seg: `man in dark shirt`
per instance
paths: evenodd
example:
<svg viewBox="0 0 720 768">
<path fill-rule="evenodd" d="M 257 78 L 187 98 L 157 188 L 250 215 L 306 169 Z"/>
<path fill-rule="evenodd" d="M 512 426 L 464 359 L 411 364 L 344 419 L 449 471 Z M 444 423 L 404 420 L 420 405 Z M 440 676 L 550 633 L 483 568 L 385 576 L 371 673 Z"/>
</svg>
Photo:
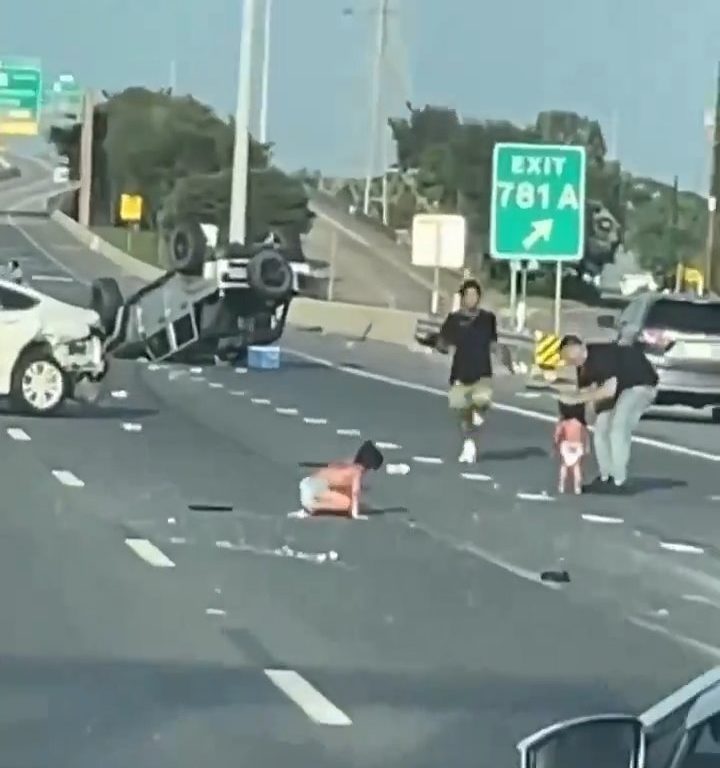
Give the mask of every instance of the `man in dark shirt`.
<svg viewBox="0 0 720 768">
<path fill-rule="evenodd" d="M 495 314 L 480 308 L 481 286 L 476 280 L 468 279 L 460 286 L 461 308 L 447 317 L 440 331 L 437 346 L 440 350 L 454 349 L 450 375 L 449 407 L 459 414 L 463 438 L 463 448 L 459 458 L 461 463 L 474 463 L 477 458 L 477 447 L 474 434 L 484 421 L 484 414 L 490 406 L 492 398 L 492 365 L 491 356 L 495 351 L 497 340 L 497 327 Z M 504 347 L 505 356 L 504 364 L 512 370 L 512 361 Z"/>
<path fill-rule="evenodd" d="M 577 391 L 560 397 L 567 401 L 591 403 L 597 415 L 594 428 L 594 445 L 600 476 L 587 489 L 620 493 L 625 488 L 632 441 L 632 434 L 645 412 L 656 398 L 658 375 L 639 345 L 621 345 L 616 342 L 585 344 L 578 336 L 568 335 L 561 340 L 560 353 L 563 360 L 577 368 Z"/>
</svg>

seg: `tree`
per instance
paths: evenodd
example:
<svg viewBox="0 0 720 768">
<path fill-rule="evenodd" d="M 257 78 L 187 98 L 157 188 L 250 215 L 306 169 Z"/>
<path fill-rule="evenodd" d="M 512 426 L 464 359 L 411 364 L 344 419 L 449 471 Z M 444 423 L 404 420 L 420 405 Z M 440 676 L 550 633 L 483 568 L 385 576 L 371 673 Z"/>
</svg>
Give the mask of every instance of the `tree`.
<svg viewBox="0 0 720 768">
<path fill-rule="evenodd" d="M 153 91 L 143 88 L 129 88 L 119 93 L 106 94 L 106 101 L 95 108 L 93 196 L 92 211 L 94 222 L 115 223 L 121 193 L 141 194 L 145 202 L 143 227 L 164 227 L 184 217 L 192 217 L 204 223 L 215 223 L 223 233 L 228 230 L 231 175 L 234 141 L 234 125 L 231 119 L 223 120 L 211 109 L 190 96 L 176 97 L 167 89 Z M 250 140 L 249 233 L 263 236 L 275 228 L 295 237 L 309 229 L 312 220 L 302 182 L 289 177 L 272 165 L 271 147 Z M 78 178 L 80 126 L 76 125 L 68 129 L 52 128 L 50 138 L 60 152 L 69 156 L 72 175 Z"/>
<path fill-rule="evenodd" d="M 551 110 L 539 113 L 533 125 L 523 127 L 504 121 L 486 121 L 460 120 L 453 109 L 429 106 L 417 110 L 408 104 L 409 116 L 392 119 L 389 123 L 396 143 L 398 164 L 403 171 L 413 171 L 412 179 L 397 190 L 397 199 L 391 200 L 391 210 L 401 210 L 398 201 L 402 198 L 403 223 L 406 227 L 414 212 L 436 210 L 462 213 L 468 221 L 471 249 L 481 253 L 488 249 L 493 147 L 499 142 L 570 144 L 585 147 L 587 164 L 586 247 L 582 266 L 595 270 L 614 257 L 615 251 L 623 240 L 649 268 L 664 268 L 674 255 L 691 264 L 701 250 L 706 217 L 704 201 L 697 195 L 680 192 L 678 222 L 673 224 L 669 209 L 670 187 L 657 182 L 645 183 L 623 170 L 619 162 L 606 160 L 607 147 L 599 121 L 570 112 Z M 414 211 L 409 211 L 408 194 L 415 197 Z"/>
</svg>

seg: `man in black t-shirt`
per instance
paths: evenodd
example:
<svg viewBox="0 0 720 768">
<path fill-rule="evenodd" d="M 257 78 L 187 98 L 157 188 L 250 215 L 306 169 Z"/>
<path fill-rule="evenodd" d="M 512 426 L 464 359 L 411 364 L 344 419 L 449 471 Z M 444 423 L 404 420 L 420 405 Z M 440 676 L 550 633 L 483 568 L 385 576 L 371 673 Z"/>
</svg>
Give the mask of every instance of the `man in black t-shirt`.
<svg viewBox="0 0 720 768">
<path fill-rule="evenodd" d="M 588 489 L 619 493 L 625 489 L 632 439 L 632 433 L 656 397 L 658 377 L 656 372 L 639 345 L 621 345 L 615 342 L 585 344 L 578 336 L 568 335 L 561 340 L 560 353 L 565 362 L 577 367 L 577 391 L 560 397 L 566 401 L 592 403 L 597 415 L 594 428 L 594 445 L 600 476 Z"/>
<path fill-rule="evenodd" d="M 449 407 L 459 414 L 463 438 L 463 447 L 458 461 L 471 464 L 477 460 L 477 446 L 474 438 L 475 432 L 483 423 L 485 413 L 490 406 L 492 398 L 492 367 L 491 356 L 497 344 L 497 329 L 496 318 L 493 313 L 480 308 L 481 286 L 476 280 L 469 279 L 460 286 L 461 308 L 447 317 L 440 331 L 437 346 L 441 350 L 454 349 L 450 375 Z M 512 362 L 504 347 L 505 356 L 504 364 L 512 370 Z"/>
</svg>

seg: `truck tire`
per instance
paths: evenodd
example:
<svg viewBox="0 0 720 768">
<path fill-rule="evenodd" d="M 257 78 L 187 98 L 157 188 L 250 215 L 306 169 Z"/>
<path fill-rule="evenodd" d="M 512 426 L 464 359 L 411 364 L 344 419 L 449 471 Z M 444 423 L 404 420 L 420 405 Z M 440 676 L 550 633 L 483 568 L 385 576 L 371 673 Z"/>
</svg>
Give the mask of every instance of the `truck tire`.
<svg viewBox="0 0 720 768">
<path fill-rule="evenodd" d="M 124 302 L 118 283 L 114 278 L 105 277 L 94 280 L 91 285 L 91 308 L 99 315 L 102 326 L 106 334 L 111 334 L 114 329 L 116 320 L 118 313 Z"/>
<path fill-rule="evenodd" d="M 205 257 L 207 242 L 201 227 L 196 221 L 179 225 L 171 233 L 169 244 L 169 256 L 171 268 L 184 274 L 193 275 L 201 275 Z"/>
<path fill-rule="evenodd" d="M 11 379 L 10 401 L 14 409 L 22 413 L 37 415 L 48 415 L 57 409 L 65 399 L 68 389 L 68 383 L 64 373 L 48 349 L 36 345 L 21 354 L 14 368 Z"/>
<path fill-rule="evenodd" d="M 259 251 L 248 263 L 247 268 L 248 281 L 252 290 L 267 299 L 280 300 L 289 296 L 293 287 L 293 275 L 292 270 L 286 259 L 280 254 L 272 250 Z"/>
</svg>

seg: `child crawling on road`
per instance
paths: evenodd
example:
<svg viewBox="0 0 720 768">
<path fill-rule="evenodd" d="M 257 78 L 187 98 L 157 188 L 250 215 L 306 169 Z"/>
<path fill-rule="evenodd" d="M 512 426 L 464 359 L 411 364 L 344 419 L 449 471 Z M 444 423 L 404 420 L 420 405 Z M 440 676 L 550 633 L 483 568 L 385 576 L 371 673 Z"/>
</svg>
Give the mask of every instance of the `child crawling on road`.
<svg viewBox="0 0 720 768">
<path fill-rule="evenodd" d="M 572 475 L 574 494 L 582 494 L 582 466 L 583 458 L 588 454 L 590 449 L 585 408 L 584 404 L 569 404 L 559 401 L 560 417 L 554 432 L 554 444 L 559 456 L 560 462 L 558 489 L 561 494 L 565 492 L 568 474 Z"/>
<path fill-rule="evenodd" d="M 302 508 L 296 516 L 332 515 L 349 517 L 355 519 L 360 518 L 359 508 L 362 479 L 368 471 L 376 471 L 383 465 L 384 457 L 372 441 L 366 441 L 361 446 L 353 460 L 344 462 L 332 462 L 301 481 L 299 488 Z"/>
</svg>

